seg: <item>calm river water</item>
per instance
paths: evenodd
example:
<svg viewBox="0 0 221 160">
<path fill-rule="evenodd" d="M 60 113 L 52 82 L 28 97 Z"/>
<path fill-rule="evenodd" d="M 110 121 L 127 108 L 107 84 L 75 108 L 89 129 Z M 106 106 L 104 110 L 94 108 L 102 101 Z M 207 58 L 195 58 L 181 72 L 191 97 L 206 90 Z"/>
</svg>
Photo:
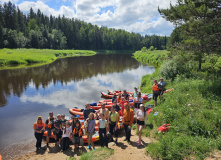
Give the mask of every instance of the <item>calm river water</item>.
<svg viewBox="0 0 221 160">
<path fill-rule="evenodd" d="M 107 92 L 107 90 L 121 90 L 126 89 L 131 92 L 135 86 L 137 87 L 140 85 L 142 76 L 146 74 L 150 74 L 154 72 L 154 68 L 146 65 L 144 66 L 131 57 L 131 54 L 96 54 L 98 55 L 87 57 L 75 57 L 56 60 L 56 61 L 50 64 L 39 67 L 13 70 L 4 70 L 0 71 L 0 152 L 6 159 L 11 157 L 7 155 L 10 154 L 9 150 L 15 151 L 16 144 L 20 144 L 20 150 L 30 150 L 23 148 L 31 142 L 32 149 L 35 148 L 33 129 L 33 125 L 38 116 L 42 116 L 45 122 L 49 112 L 53 111 L 54 115 L 63 114 L 70 117 L 68 109 L 74 107 L 84 108 L 85 102 L 96 102 L 101 99 L 101 92 Z"/>
</svg>

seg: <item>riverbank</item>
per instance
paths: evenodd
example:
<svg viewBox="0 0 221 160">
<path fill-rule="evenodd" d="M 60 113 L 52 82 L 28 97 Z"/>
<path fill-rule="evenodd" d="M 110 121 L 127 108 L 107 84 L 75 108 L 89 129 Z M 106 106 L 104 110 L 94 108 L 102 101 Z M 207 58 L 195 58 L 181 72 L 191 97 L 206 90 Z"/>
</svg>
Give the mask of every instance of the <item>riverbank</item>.
<svg viewBox="0 0 221 160">
<path fill-rule="evenodd" d="M 50 144 L 50 147 L 48 148 L 45 147 L 45 150 L 43 150 L 37 153 L 33 152 L 23 155 L 14 159 L 19 160 L 28 160 L 49 159 L 54 160 L 52 159 L 62 160 L 67 159 L 72 160 L 76 159 L 85 160 L 91 160 L 87 158 L 89 154 L 91 159 L 102 160 L 106 159 L 111 160 L 118 159 L 127 160 L 134 159 L 145 160 L 149 160 L 152 158 L 146 154 L 145 153 L 145 147 L 152 142 L 149 138 L 145 137 L 143 137 L 143 141 L 142 146 L 138 147 L 137 148 L 137 144 L 136 139 L 137 141 L 138 137 L 136 134 L 136 130 L 132 130 L 131 143 L 132 144 L 129 144 L 125 141 L 124 140 L 125 136 L 124 131 L 121 132 L 118 139 L 119 145 L 117 146 L 112 142 L 107 145 L 109 145 L 109 149 L 107 149 L 101 150 L 98 142 L 95 145 L 96 150 L 94 151 L 96 152 L 86 149 L 86 145 L 78 150 L 74 150 L 74 145 L 71 145 L 69 150 L 64 152 L 62 152 L 54 147 L 54 143 Z M 91 154 L 90 152 L 95 152 Z M 111 154 L 108 150 L 110 150 Z"/>
<path fill-rule="evenodd" d="M 158 99 L 158 104 L 154 111 L 159 113 L 156 117 L 151 113 L 148 117 L 148 122 L 147 127 L 143 132 L 144 134 L 156 139 L 157 142 L 149 144 L 146 149 L 146 151 L 152 158 L 157 159 L 204 159 L 209 156 L 214 152 L 218 154 L 217 150 L 221 150 L 221 127 L 220 123 L 221 117 L 221 110 L 220 106 L 221 102 L 221 87 L 220 78 L 216 79 L 207 79 L 204 77 L 205 73 L 201 72 L 197 72 L 193 65 L 188 65 L 195 62 L 182 62 L 182 57 L 178 57 L 168 58 L 165 54 L 161 60 L 155 58 L 152 62 L 156 63 L 158 60 L 159 68 L 151 75 L 146 75 L 142 77 L 141 88 L 142 92 L 151 92 L 151 87 L 153 84 L 153 78 L 159 81 L 159 77 L 163 77 L 166 84 L 166 89 L 171 88 L 175 89 L 171 92 L 163 95 L 162 101 Z M 134 56 L 141 61 L 147 62 L 146 59 L 150 62 L 150 57 L 157 57 L 154 52 L 135 52 Z M 164 134 L 158 134 L 158 127 L 166 123 L 166 124 L 170 124 L 170 130 Z M 153 104 L 152 100 L 147 103 Z"/>
<path fill-rule="evenodd" d="M 39 66 L 51 63 L 55 61 L 56 59 L 61 58 L 71 57 L 78 56 L 91 56 L 96 54 L 96 52 L 95 51 L 81 50 L 59 50 L 41 49 L 0 49 L 0 70 L 6 69 L 10 69 L 23 68 Z"/>
</svg>

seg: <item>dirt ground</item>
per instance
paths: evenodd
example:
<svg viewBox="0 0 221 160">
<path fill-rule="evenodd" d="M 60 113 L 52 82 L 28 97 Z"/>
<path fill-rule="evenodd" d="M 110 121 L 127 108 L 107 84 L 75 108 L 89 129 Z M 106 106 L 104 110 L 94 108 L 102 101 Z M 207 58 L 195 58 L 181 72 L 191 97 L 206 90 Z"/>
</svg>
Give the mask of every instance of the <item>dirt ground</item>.
<svg viewBox="0 0 221 160">
<path fill-rule="evenodd" d="M 119 140 L 118 138 L 119 145 L 115 145 L 115 143 L 111 142 L 109 144 L 109 148 L 114 150 L 114 154 L 109 157 L 108 160 L 116 159 L 127 160 L 135 160 L 133 159 L 146 160 L 151 159 L 151 157 L 145 153 L 145 147 L 152 141 L 147 137 L 142 137 L 143 141 L 142 140 L 142 145 L 138 147 L 136 142 L 138 138 L 138 137 L 133 129 L 132 131 L 131 142 L 129 145 L 125 140 L 124 131 L 121 131 L 121 133 L 119 136 Z M 81 154 L 85 152 L 89 152 L 91 151 L 85 148 L 88 146 L 83 146 L 85 147 L 78 149 L 80 150 L 74 150 L 74 146 L 72 145 L 71 145 L 69 150 L 62 152 L 59 151 L 61 150 L 54 147 L 54 143 L 51 143 L 48 148 L 46 147 L 36 153 L 37 152 L 32 152 L 21 156 L 15 159 L 18 160 L 40 160 L 38 159 L 45 160 L 55 160 L 53 159 L 59 160 L 63 160 L 67 158 L 69 158 L 69 156 L 73 156 L 79 159 Z M 95 148 L 100 148 L 99 143 L 95 143 Z"/>
</svg>

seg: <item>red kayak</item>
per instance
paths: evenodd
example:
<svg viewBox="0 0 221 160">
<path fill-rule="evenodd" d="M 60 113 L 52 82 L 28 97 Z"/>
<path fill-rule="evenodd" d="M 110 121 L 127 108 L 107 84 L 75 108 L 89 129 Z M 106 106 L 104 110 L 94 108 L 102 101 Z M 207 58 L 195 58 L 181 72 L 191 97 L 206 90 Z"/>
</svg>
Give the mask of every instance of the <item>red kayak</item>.
<svg viewBox="0 0 221 160">
<path fill-rule="evenodd" d="M 169 92 L 173 90 L 173 88 L 169 89 L 163 92 L 165 93 Z"/>
</svg>

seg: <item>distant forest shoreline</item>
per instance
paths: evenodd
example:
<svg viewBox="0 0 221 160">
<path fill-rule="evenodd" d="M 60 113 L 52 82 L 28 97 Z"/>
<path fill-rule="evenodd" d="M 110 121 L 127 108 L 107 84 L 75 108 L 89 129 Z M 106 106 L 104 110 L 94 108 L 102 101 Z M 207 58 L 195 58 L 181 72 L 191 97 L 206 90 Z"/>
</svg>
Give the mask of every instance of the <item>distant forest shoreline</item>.
<svg viewBox="0 0 221 160">
<path fill-rule="evenodd" d="M 0 48 L 25 48 L 48 49 L 66 49 L 101 50 L 138 50 L 144 47 L 149 48 L 152 46 L 158 50 L 162 50 L 166 49 L 167 44 L 169 37 L 165 36 L 149 35 L 142 36 L 141 34 L 137 33 L 131 33 L 121 29 L 108 28 L 104 26 L 99 27 L 75 18 L 70 19 L 63 16 L 54 17 L 52 14 L 50 17 L 44 15 L 39 8 L 36 14 L 31 7 L 28 15 L 23 14 L 20 9 L 9 1 L 8 3 L 0 4 Z"/>
</svg>

